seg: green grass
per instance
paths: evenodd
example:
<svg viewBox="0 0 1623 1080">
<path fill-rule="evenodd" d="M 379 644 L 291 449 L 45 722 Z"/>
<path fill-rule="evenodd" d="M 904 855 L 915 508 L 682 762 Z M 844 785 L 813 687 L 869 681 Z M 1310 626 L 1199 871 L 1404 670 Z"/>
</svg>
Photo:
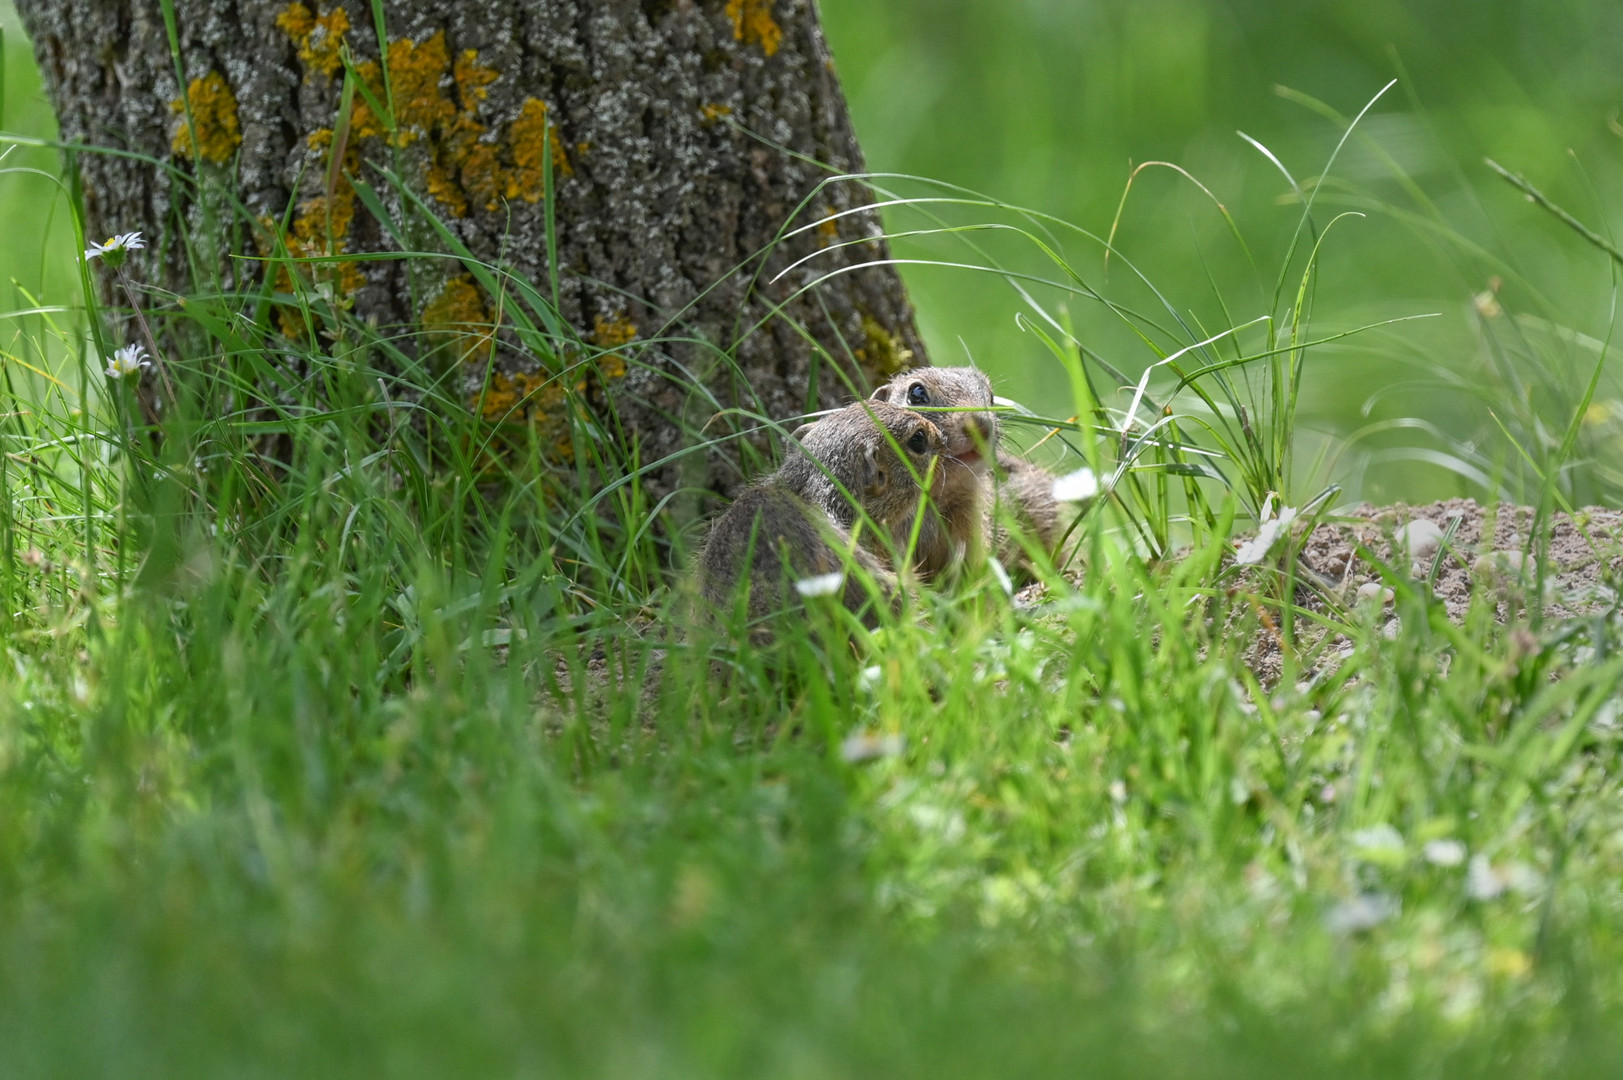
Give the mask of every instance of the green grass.
<svg viewBox="0 0 1623 1080">
<path fill-rule="evenodd" d="M 977 244 L 994 233 L 1038 254 L 1057 289 L 1023 309 L 1068 388 L 1069 407 L 1020 429 L 1061 431 L 1057 465 L 1092 467 L 1111 484 L 1076 529 L 1080 584 L 1051 574 L 1045 606 L 1019 610 L 988 575 L 929 592 L 872 635 L 821 611 L 770 651 L 744 648 L 692 618 L 681 569 L 694 536 L 654 531 L 634 460 L 581 457 L 565 472 L 527 435 L 500 434 L 474 419 L 433 353 L 344 318 L 309 288 L 277 298 L 327 334 L 311 349 L 280 336 L 257 294 L 144 299 L 177 391 L 163 439 L 153 439 L 127 386 L 104 380 L 89 329 L 112 335 L 123 314 L 44 294 L 70 310 L 8 317 L 0 343 L 0 602 L 0 1073 L 7 1075 L 985 1076 L 1046 1075 L 1609 1076 L 1623 991 L 1623 804 L 1617 799 L 1622 626 L 1615 611 L 1573 623 L 1495 617 L 1488 591 L 1456 627 L 1422 586 L 1393 573 L 1399 627 L 1358 608 L 1303 609 L 1288 558 L 1242 576 L 1221 557 L 1270 490 L 1301 505 L 1344 467 L 1296 428 L 1297 386 L 1314 381 L 1326 331 L 1306 316 L 1333 230 L 1286 206 L 1302 244 L 1264 272 L 1261 298 L 1201 323 L 1187 297 L 1117 264 L 1098 289 L 1052 237 L 1097 245 L 1107 237 L 951 189 L 969 224 L 912 195 L 922 240 Z M 1612 483 L 1574 435 L 1588 401 L 1516 401 L 1495 446 L 1439 444 L 1439 455 L 1554 502 Z M 1587 379 L 1600 355 L 1550 323 L 1515 320 L 1484 339 L 1501 372 L 1563 386 L 1562 348 Z M 1143 385 L 1072 329 L 1084 308 L 1131 331 L 1160 364 Z M 534 324 L 512 326 L 540 356 L 595 362 L 530 288 Z M 1257 685 L 1246 650 L 1280 636 L 1288 659 L 1276 686 Z M 901 735 L 901 752 L 852 763 L 841 747 L 856 734 Z M 1022 283 L 985 244 L 956 260 Z M 268 404 L 263 393 L 293 363 L 311 375 Z M 1324 625 L 1346 638 L 1339 660 L 1309 632 Z M 585 497 L 608 475 L 632 478 L 598 503 Z"/>
</svg>

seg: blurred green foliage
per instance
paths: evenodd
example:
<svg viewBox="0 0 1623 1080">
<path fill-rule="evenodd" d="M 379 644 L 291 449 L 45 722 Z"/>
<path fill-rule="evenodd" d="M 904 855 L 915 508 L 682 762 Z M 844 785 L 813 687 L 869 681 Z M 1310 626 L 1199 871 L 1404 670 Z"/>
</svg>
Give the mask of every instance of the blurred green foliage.
<svg viewBox="0 0 1623 1080">
<path fill-rule="evenodd" d="M 59 154 L 44 148 L 0 144 L 0 312 L 34 306 L 27 296 L 60 304 L 77 302 L 79 285 L 73 261 L 73 232 L 68 203 L 55 178 L 60 168 Z M 54 116 L 42 92 L 38 73 L 15 12 L 8 0 L 0 5 L 0 131 L 40 138 L 55 137 Z"/>
<path fill-rule="evenodd" d="M 1512 451 L 1483 406 L 1519 410 L 1562 428 L 1593 366 L 1593 352 L 1548 347 L 1533 359 L 1532 387 L 1483 368 L 1493 347 L 1471 300 L 1499 276 L 1501 308 L 1604 339 L 1613 285 L 1608 260 L 1527 202 L 1482 163 L 1488 155 L 1523 175 L 1604 234 L 1623 193 L 1616 50 L 1602 44 L 1623 40 L 1623 6 L 1607 3 L 1285 2 L 994 0 L 827 1 L 822 14 L 869 167 L 951 181 L 1106 235 L 1134 164 L 1159 159 L 1185 168 L 1231 211 L 1255 262 L 1255 270 L 1208 199 L 1170 169 L 1148 169 L 1136 179 L 1115 243 L 1176 306 L 1217 329 L 1261 314 L 1301 211 L 1280 171 L 1236 133 L 1241 130 L 1268 147 L 1304 187 L 1316 178 L 1345 128 L 1279 90 L 1310 96 L 1350 118 L 1392 78 L 1400 80 L 1371 111 L 1337 162 L 1314 211 L 1321 225 L 1342 208 L 1369 212 L 1336 226 L 1323 251 L 1314 323 L 1324 331 L 1428 311 L 1442 317 L 1350 339 L 1310 359 L 1302 403 L 1304 424 L 1344 437 L 1367 422 L 1360 410 L 1380 390 L 1367 420 L 1421 418 L 1480 452 L 1489 464 Z M 1021 301 L 994 278 L 965 271 L 907 268 L 909 283 L 936 363 L 962 363 L 965 348 L 1006 393 L 1037 407 L 1063 391 L 1062 373 L 1042 345 L 1013 322 Z M 1360 495 L 1417 498 L 1482 491 L 1402 455 L 1339 478 Z M 1080 338 L 1131 373 L 1155 357 L 1097 305 L 1071 299 Z M 1066 237 L 1066 259 L 1105 293 L 1134 298 L 1129 277 L 1113 264 L 1106 277 L 1098 248 Z M 1363 449 L 1435 445 L 1431 434 L 1402 428 L 1369 438 Z M 966 260 L 950 245 L 903 242 L 898 257 Z M 1597 481 L 1574 492 L 1579 499 L 1609 496 L 1611 484 Z M 1603 400 L 1620 396 L 1615 373 L 1601 387 Z M 892 228 L 918 227 L 893 213 Z"/>
</svg>

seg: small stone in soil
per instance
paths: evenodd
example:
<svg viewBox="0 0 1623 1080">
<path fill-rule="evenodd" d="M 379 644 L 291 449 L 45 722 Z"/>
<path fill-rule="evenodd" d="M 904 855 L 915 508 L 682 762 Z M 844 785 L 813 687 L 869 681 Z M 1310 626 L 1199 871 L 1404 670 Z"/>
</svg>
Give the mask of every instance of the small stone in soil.
<svg viewBox="0 0 1623 1080">
<path fill-rule="evenodd" d="M 1395 542 L 1399 548 L 1407 551 L 1415 559 L 1425 559 L 1435 554 L 1441 544 L 1444 534 L 1442 528 L 1432 521 L 1425 519 L 1415 519 L 1399 529 L 1394 534 Z"/>
</svg>

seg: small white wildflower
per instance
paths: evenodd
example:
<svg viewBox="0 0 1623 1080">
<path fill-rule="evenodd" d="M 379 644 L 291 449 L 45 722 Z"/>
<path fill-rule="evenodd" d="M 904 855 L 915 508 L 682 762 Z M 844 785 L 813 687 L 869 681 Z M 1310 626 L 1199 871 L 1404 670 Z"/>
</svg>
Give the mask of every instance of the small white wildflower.
<svg viewBox="0 0 1623 1080">
<path fill-rule="evenodd" d="M 1235 555 L 1235 562 L 1240 565 L 1250 565 L 1261 561 L 1277 543 L 1281 536 L 1286 534 L 1298 515 L 1297 508 L 1283 507 L 1275 517 L 1272 510 L 1273 494 L 1269 493 L 1264 503 L 1256 536 L 1239 547 Z"/>
<path fill-rule="evenodd" d="M 129 251 L 142 249 L 146 246 L 140 232 L 132 232 L 113 236 L 101 244 L 94 243 L 83 253 L 86 261 L 101 256 L 108 264 L 116 269 L 122 265 Z"/>
<path fill-rule="evenodd" d="M 905 750 L 906 744 L 905 736 L 898 734 L 880 735 L 868 732 L 860 732 L 844 739 L 841 744 L 841 756 L 847 763 L 858 763 L 879 758 L 900 756 Z"/>
<path fill-rule="evenodd" d="M 1481 853 L 1470 858 L 1466 876 L 1465 891 L 1470 898 L 1481 901 L 1493 900 L 1509 891 L 1526 896 L 1535 894 L 1543 887 L 1543 877 L 1535 868 L 1518 861 L 1494 865 Z"/>
<path fill-rule="evenodd" d="M 1405 856 L 1405 843 L 1401 834 L 1393 827 L 1385 823 L 1353 832 L 1350 837 L 1351 843 L 1360 857 L 1366 861 L 1382 863 L 1401 863 Z"/>
<path fill-rule="evenodd" d="M 146 356 L 144 348 L 136 343 L 119 348 L 107 361 L 106 376 L 111 379 L 121 379 L 127 376 L 138 375 L 141 369 L 150 366 L 151 362 Z"/>
<path fill-rule="evenodd" d="M 1537 869 L 1523 862 L 1513 862 L 1501 872 L 1507 885 L 1512 891 L 1525 896 L 1536 894 L 1543 887 L 1543 876 Z"/>
<path fill-rule="evenodd" d="M 1439 867 L 1457 867 L 1465 861 L 1467 850 L 1464 844 L 1454 839 L 1439 839 L 1426 842 L 1423 851 L 1427 861 Z"/>
<path fill-rule="evenodd" d="M 1098 478 L 1090 468 L 1084 467 L 1054 480 L 1052 488 L 1052 493 L 1055 500 L 1061 502 L 1083 502 L 1093 498 L 1099 493 L 1100 489 Z"/>
<path fill-rule="evenodd" d="M 878 665 L 871 665 L 862 669 L 857 676 L 856 684 L 859 689 L 865 692 L 874 692 L 879 686 L 883 676 L 883 669 Z"/>
<path fill-rule="evenodd" d="M 1344 936 L 1367 931 L 1397 916 L 1402 908 L 1397 898 L 1390 895 L 1374 893 L 1366 893 L 1338 903 L 1325 914 L 1325 926 L 1333 935 Z"/>
<path fill-rule="evenodd" d="M 829 596 L 837 593 L 844 584 L 845 576 L 842 570 L 797 580 L 794 585 L 798 593 L 803 597 Z"/>
<path fill-rule="evenodd" d="M 1507 884 L 1484 855 L 1478 854 L 1471 857 L 1467 872 L 1465 888 L 1468 896 L 1473 899 L 1483 901 L 1495 899 L 1505 891 Z"/>
</svg>

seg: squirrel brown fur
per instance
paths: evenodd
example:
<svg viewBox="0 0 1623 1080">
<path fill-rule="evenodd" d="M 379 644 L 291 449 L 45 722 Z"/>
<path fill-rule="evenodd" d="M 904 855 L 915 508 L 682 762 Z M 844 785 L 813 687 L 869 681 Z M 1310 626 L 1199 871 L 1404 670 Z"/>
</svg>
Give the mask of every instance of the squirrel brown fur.
<svg viewBox="0 0 1623 1080">
<path fill-rule="evenodd" d="M 889 550 L 904 545 L 921 500 L 923 478 L 938 472 L 945 441 L 936 425 L 916 412 L 879 403 L 863 402 L 832 412 L 797 432 L 779 469 L 745 490 L 713 524 L 699 556 L 698 574 L 702 596 L 714 612 L 728 611 L 747 575 L 747 611 L 751 624 L 798 602 L 794 582 L 846 570 L 849 561 L 862 569 L 892 605 L 898 598 L 899 580 L 889 567 Z M 862 611 L 871 595 L 859 575 L 847 573 L 841 587 L 842 602 L 852 611 Z"/>
<path fill-rule="evenodd" d="M 874 392 L 873 399 L 926 411 L 942 431 L 947 443 L 942 496 L 932 491 L 932 508 L 917 550 L 916 567 L 928 579 L 960 559 L 978 559 L 991 538 L 1000 561 L 1010 566 L 1024 565 L 1028 560 L 1018 541 L 998 524 L 996 508 L 1005 506 L 1050 556 L 1054 554 L 1062 534 L 1060 507 L 1053 495 L 1053 476 L 1047 470 L 999 447 L 1000 430 L 989 377 L 973 367 L 925 367 L 902 372 Z M 995 472 L 989 465 L 988 456 L 997 462 Z"/>
<path fill-rule="evenodd" d="M 989 378 L 982 372 L 971 367 L 942 368 L 924 367 L 905 372 L 875 390 L 871 399 L 905 408 L 953 410 L 928 413 L 941 430 L 947 447 L 939 466 L 943 475 L 933 489 L 915 554 L 915 567 L 925 579 L 932 579 L 961 560 L 978 561 L 984 553 L 990 470 L 988 458 L 995 450 L 1000 432 Z"/>
</svg>

